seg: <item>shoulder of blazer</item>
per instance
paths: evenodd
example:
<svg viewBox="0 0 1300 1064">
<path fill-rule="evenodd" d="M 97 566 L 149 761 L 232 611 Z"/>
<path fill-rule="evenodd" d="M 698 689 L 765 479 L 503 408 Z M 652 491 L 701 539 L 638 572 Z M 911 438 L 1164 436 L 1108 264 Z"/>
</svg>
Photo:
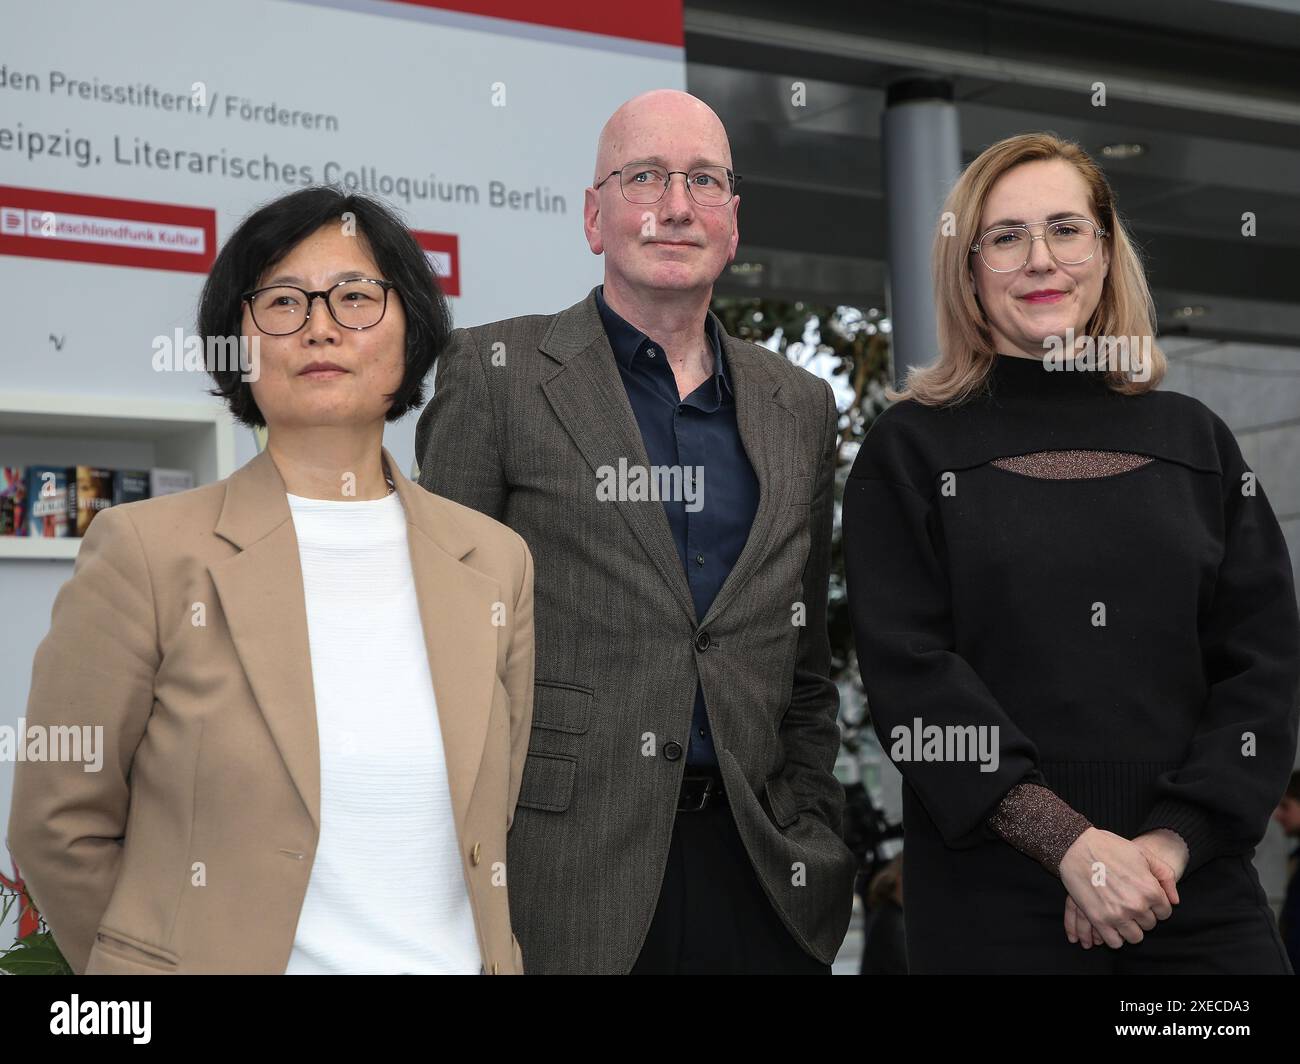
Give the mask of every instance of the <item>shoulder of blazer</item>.
<svg viewBox="0 0 1300 1064">
<path fill-rule="evenodd" d="M 763 367 L 776 385 L 793 387 L 820 398 L 823 392 L 823 380 L 807 369 L 796 364 L 783 355 L 754 343 L 725 334 L 729 355 L 741 354 Z"/>
<path fill-rule="evenodd" d="M 563 354 L 568 355 L 582 349 L 595 337 L 580 319 L 582 307 L 582 303 L 555 314 L 524 315 L 461 329 L 473 349 L 472 354 L 486 365 L 501 344 L 511 355 L 506 364 L 513 372 L 525 367 L 524 372 L 529 375 L 539 372 L 546 359 L 532 360 L 540 351 L 555 355 L 550 349 L 551 340 L 558 334 L 569 338 L 562 346 Z M 514 376 L 514 372 L 494 373 L 486 371 L 489 391 L 504 390 L 506 380 Z M 586 333 L 587 340 L 578 341 Z"/>
<path fill-rule="evenodd" d="M 783 355 L 751 342 L 737 338 L 722 331 L 723 341 L 728 359 L 733 362 L 742 358 L 748 367 L 765 376 L 768 382 L 767 390 L 779 403 L 798 412 L 810 410 L 816 419 L 822 419 L 826 407 L 829 384 L 808 370 L 795 364 Z"/>
<path fill-rule="evenodd" d="M 526 315 L 503 319 L 479 325 L 466 327 L 464 331 L 472 338 L 479 351 L 490 353 L 493 343 L 506 337 L 535 337 L 539 340 L 547 334 L 560 314 Z"/>
<path fill-rule="evenodd" d="M 148 547 L 163 547 L 168 543 L 183 548 L 192 543 L 194 533 L 212 532 L 225 499 L 228 477 L 218 481 L 181 492 L 112 506 L 105 511 L 115 513 L 130 521 Z"/>
<path fill-rule="evenodd" d="M 456 531 L 456 541 L 467 543 L 471 549 L 465 560 L 481 571 L 499 574 L 502 569 L 513 571 L 518 566 L 522 566 L 522 559 L 528 548 L 525 540 L 510 527 L 480 512 L 446 497 L 429 491 L 414 482 L 410 482 L 415 491 L 411 496 L 424 513 L 411 515 L 416 526 L 443 527 L 449 526 Z"/>
</svg>

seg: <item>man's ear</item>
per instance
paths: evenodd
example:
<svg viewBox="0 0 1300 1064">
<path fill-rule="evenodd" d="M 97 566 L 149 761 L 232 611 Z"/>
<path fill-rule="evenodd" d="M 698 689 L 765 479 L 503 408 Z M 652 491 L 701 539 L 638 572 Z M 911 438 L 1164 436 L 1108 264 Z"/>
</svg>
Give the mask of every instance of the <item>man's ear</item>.
<svg viewBox="0 0 1300 1064">
<path fill-rule="evenodd" d="M 740 196 L 732 196 L 732 246 L 731 255 L 726 256 L 729 264 L 736 260 L 736 248 L 740 246 Z"/>
<path fill-rule="evenodd" d="M 600 229 L 599 191 L 589 186 L 584 192 L 583 221 L 585 235 L 592 253 L 598 255 L 603 253 L 603 240 Z"/>
<path fill-rule="evenodd" d="M 729 255 L 727 261 L 729 263 L 733 262 L 736 256 L 739 238 L 738 215 L 740 196 L 733 196 L 732 204 L 733 222 L 733 230 Z"/>
</svg>

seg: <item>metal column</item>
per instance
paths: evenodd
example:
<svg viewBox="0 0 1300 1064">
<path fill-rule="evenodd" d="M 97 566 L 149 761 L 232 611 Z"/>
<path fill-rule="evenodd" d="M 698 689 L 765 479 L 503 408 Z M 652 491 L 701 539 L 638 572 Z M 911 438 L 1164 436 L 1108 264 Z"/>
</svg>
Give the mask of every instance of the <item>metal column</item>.
<svg viewBox="0 0 1300 1064">
<path fill-rule="evenodd" d="M 950 80 L 915 75 L 890 84 L 882 124 L 885 204 L 888 236 L 888 303 L 892 332 L 891 344 L 895 382 L 901 385 L 910 367 L 931 364 L 938 354 L 931 274 L 931 248 L 942 204 L 961 169 L 958 119 Z"/>
</svg>

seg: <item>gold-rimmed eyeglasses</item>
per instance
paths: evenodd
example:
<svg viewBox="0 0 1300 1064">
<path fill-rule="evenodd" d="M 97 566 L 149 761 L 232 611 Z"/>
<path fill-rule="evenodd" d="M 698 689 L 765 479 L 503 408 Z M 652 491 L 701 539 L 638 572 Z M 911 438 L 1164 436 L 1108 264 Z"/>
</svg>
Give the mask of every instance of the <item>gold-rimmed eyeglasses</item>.
<svg viewBox="0 0 1300 1064">
<path fill-rule="evenodd" d="M 979 255 L 985 266 L 992 271 L 1002 273 L 1015 271 L 1024 267 L 1029 259 L 1033 241 L 1043 239 L 1054 259 L 1060 264 L 1077 265 L 1089 261 L 1095 253 L 1100 239 L 1108 235 L 1107 229 L 1082 216 L 1021 225 L 1000 227 L 989 230 L 970 246 L 970 251 Z M 1044 231 L 1038 235 L 1032 234 L 1030 226 L 1043 227 Z"/>
</svg>

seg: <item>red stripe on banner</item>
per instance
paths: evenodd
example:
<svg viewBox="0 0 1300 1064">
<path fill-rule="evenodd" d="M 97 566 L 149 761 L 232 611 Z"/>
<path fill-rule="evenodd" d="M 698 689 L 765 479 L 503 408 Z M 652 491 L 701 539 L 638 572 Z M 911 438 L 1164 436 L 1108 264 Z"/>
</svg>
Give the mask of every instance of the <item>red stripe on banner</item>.
<svg viewBox="0 0 1300 1064">
<path fill-rule="evenodd" d="M 4 186 L 0 186 L 0 254 L 14 256 L 207 274 L 216 257 L 216 215 L 213 209 Z"/>
<path fill-rule="evenodd" d="M 434 267 L 435 272 L 438 276 L 439 286 L 444 295 L 457 297 L 461 295 L 458 237 L 452 234 L 412 230 L 417 242 L 426 253 Z"/>
<path fill-rule="evenodd" d="M 532 0 L 395 0 L 402 3 L 480 15 L 533 24 L 682 47 L 684 43 L 683 16 L 683 0 L 640 0 L 629 5 L 621 0 L 546 0 L 545 4 Z"/>
</svg>

